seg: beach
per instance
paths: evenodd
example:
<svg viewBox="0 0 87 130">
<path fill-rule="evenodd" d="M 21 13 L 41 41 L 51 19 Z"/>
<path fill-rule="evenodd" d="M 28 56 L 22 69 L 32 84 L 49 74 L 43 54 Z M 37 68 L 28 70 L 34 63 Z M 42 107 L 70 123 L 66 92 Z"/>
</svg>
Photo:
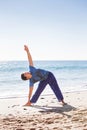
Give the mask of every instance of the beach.
<svg viewBox="0 0 87 130">
<path fill-rule="evenodd" d="M 81 91 L 83 92 L 78 92 L 64 93 L 65 102 L 68 104 L 64 106 L 62 106 L 60 102 L 58 102 L 55 96 L 56 95 L 51 94 L 47 95 L 41 95 L 37 103 L 36 104 L 32 104 L 32 106 L 26 107 L 22 106 L 27 102 L 27 97 L 2 99 L 0 99 L 0 129 L 3 130 L 87 130 L 87 91 Z"/>
<path fill-rule="evenodd" d="M 38 102 L 29 107 L 25 107 L 23 106 L 27 101 L 27 97 L 29 89 L 29 81 L 26 82 L 22 81 L 20 77 L 21 73 L 27 71 L 27 61 L 10 61 L 8 62 L 1 62 L 0 65 L 0 95 L 0 130 L 87 130 L 87 61 L 36 61 L 35 63 L 37 68 L 41 68 L 53 72 L 58 82 L 60 88 L 64 96 L 65 101 L 68 105 L 62 106 L 60 102 L 58 102 L 54 94 L 49 85 L 46 86 L 46 88 L 37 101 Z M 37 82 L 34 86 L 34 93 L 37 88 L 38 83 Z"/>
</svg>

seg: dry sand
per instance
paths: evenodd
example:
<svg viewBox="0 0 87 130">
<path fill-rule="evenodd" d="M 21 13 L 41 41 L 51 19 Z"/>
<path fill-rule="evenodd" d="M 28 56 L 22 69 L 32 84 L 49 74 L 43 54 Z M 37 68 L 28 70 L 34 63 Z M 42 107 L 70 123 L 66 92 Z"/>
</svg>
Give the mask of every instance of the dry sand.
<svg viewBox="0 0 87 130">
<path fill-rule="evenodd" d="M 64 106 L 61 106 L 61 105 L 57 100 L 54 95 L 50 95 L 40 96 L 40 97 L 37 103 L 32 106 L 28 107 L 23 107 L 23 104 L 25 104 L 27 100 L 27 97 L 23 98 L 4 99 L 0 99 L 0 130 L 87 130 L 87 91 L 83 92 L 78 92 L 68 93 L 64 93 L 64 96 L 65 100 L 68 104 Z"/>
</svg>

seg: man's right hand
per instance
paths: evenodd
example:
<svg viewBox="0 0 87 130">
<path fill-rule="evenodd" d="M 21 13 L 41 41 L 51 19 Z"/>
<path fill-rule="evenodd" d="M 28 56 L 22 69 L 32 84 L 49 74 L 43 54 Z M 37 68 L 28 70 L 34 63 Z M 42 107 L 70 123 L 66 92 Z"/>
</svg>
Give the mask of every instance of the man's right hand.
<svg viewBox="0 0 87 130">
<path fill-rule="evenodd" d="M 31 102 L 27 102 L 25 105 L 22 106 L 31 106 Z"/>
</svg>

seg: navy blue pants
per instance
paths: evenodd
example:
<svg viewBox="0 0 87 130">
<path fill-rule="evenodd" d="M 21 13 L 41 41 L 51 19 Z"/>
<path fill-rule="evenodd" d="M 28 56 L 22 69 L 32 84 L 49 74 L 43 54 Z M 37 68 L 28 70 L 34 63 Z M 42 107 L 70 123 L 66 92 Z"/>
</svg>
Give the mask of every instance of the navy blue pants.
<svg viewBox="0 0 87 130">
<path fill-rule="evenodd" d="M 59 101 L 62 101 L 63 100 L 63 96 L 57 82 L 55 77 L 50 71 L 46 80 L 40 81 L 40 82 L 37 89 L 35 93 L 31 99 L 30 101 L 31 103 L 35 103 L 38 99 L 40 95 L 48 83 Z"/>
</svg>

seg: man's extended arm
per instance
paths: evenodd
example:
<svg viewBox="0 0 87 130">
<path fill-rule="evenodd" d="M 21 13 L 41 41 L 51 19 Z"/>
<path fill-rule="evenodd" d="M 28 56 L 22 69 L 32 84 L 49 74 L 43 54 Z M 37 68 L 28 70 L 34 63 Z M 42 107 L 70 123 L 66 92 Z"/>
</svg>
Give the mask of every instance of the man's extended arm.
<svg viewBox="0 0 87 130">
<path fill-rule="evenodd" d="M 30 98 L 31 98 L 33 90 L 33 86 L 32 88 L 31 86 L 29 90 L 28 101 L 24 106 L 31 106 Z"/>
<path fill-rule="evenodd" d="M 24 45 L 24 49 L 27 53 L 29 64 L 31 66 L 33 66 L 33 62 L 32 57 L 29 50 L 27 45 Z"/>
<path fill-rule="evenodd" d="M 28 101 L 29 103 L 30 101 L 30 99 L 32 95 L 33 89 L 33 87 L 30 87 L 29 90 Z"/>
<path fill-rule="evenodd" d="M 24 49 L 27 53 L 29 64 L 31 66 L 33 66 L 33 62 L 29 49 L 27 45 L 24 45 Z M 30 106 L 31 104 L 30 99 L 32 95 L 33 90 L 33 86 L 31 87 L 29 87 L 28 102 L 23 106 Z"/>
</svg>

